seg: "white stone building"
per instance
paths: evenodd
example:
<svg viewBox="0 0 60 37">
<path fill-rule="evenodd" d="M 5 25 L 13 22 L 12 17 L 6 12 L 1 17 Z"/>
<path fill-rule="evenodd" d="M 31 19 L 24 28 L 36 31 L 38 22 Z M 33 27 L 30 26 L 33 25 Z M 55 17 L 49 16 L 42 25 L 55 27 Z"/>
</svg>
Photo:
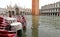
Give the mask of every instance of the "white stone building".
<svg viewBox="0 0 60 37">
<path fill-rule="evenodd" d="M 30 15 L 32 14 L 32 9 L 28 8 L 25 9 L 25 14 Z"/>
<path fill-rule="evenodd" d="M 0 8 L 0 15 L 6 15 L 6 13 L 7 9 L 5 8 Z"/>
<path fill-rule="evenodd" d="M 41 14 L 46 15 L 50 15 L 59 16 L 60 14 L 60 2 L 56 2 L 56 3 L 46 5 L 41 7 Z"/>
<path fill-rule="evenodd" d="M 7 15 L 23 15 L 27 14 L 27 15 L 31 14 L 31 9 L 27 8 L 23 8 L 16 5 L 13 7 L 10 5 L 8 6 L 7 7 Z M 16 11 L 17 11 L 17 12 L 16 13 Z"/>
</svg>

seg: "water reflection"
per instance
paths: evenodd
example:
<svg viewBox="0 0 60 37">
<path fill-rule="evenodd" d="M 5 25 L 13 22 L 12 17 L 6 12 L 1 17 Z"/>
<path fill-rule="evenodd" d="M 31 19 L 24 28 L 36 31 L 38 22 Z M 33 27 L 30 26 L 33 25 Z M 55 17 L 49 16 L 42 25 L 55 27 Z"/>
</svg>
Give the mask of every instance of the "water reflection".
<svg viewBox="0 0 60 37">
<path fill-rule="evenodd" d="M 39 16 L 32 16 L 32 37 L 38 37 L 38 28 Z"/>
<path fill-rule="evenodd" d="M 26 37 L 26 30 L 23 30 L 23 32 L 22 37 Z"/>
<path fill-rule="evenodd" d="M 32 27 L 34 28 L 38 28 L 39 22 L 39 16 L 32 16 Z"/>
<path fill-rule="evenodd" d="M 32 37 L 38 37 L 38 28 L 33 29 L 35 28 L 33 28 L 32 31 Z"/>
</svg>

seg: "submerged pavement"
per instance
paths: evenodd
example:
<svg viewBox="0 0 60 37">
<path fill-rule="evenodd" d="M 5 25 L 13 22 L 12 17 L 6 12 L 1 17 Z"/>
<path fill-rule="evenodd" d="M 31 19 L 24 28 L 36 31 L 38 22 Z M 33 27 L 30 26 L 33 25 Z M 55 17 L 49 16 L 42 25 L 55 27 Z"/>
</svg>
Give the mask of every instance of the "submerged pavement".
<svg viewBox="0 0 60 37">
<path fill-rule="evenodd" d="M 32 17 L 33 16 L 29 15 L 24 16 L 26 17 L 27 23 L 27 28 L 25 32 L 24 31 L 22 37 L 60 37 L 60 17 L 58 16 L 39 16 L 39 25 L 37 29 L 35 30 L 31 28 L 32 26 Z M 35 33 L 36 33 L 36 34 L 35 35 Z"/>
</svg>

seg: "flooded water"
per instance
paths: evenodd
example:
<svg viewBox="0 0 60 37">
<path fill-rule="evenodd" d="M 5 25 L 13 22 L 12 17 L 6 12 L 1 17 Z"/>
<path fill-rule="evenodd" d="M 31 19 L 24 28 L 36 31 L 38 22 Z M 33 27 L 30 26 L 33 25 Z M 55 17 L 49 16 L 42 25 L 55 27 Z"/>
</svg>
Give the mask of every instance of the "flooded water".
<svg viewBox="0 0 60 37">
<path fill-rule="evenodd" d="M 26 15 L 27 25 L 27 27 L 26 32 L 23 32 L 23 37 L 60 37 L 60 16 L 39 16 L 39 23 L 38 28 L 34 29 L 32 29 L 32 16 L 30 15 Z"/>
</svg>

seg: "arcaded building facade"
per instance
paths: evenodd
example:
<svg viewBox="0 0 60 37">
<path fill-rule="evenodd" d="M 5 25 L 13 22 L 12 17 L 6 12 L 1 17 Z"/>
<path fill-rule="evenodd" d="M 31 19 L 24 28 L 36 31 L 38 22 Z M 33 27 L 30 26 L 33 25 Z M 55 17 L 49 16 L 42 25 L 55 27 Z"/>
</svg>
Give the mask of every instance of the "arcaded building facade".
<svg viewBox="0 0 60 37">
<path fill-rule="evenodd" d="M 60 16 L 60 2 L 56 2 L 56 3 L 46 5 L 41 7 L 41 14 L 44 15 L 49 15 L 56 16 Z"/>
<path fill-rule="evenodd" d="M 16 15 L 31 15 L 31 9 L 29 8 L 22 8 L 16 5 L 13 7 L 10 5 L 8 6 L 7 7 L 7 15 L 13 15 L 11 16 Z"/>
</svg>

